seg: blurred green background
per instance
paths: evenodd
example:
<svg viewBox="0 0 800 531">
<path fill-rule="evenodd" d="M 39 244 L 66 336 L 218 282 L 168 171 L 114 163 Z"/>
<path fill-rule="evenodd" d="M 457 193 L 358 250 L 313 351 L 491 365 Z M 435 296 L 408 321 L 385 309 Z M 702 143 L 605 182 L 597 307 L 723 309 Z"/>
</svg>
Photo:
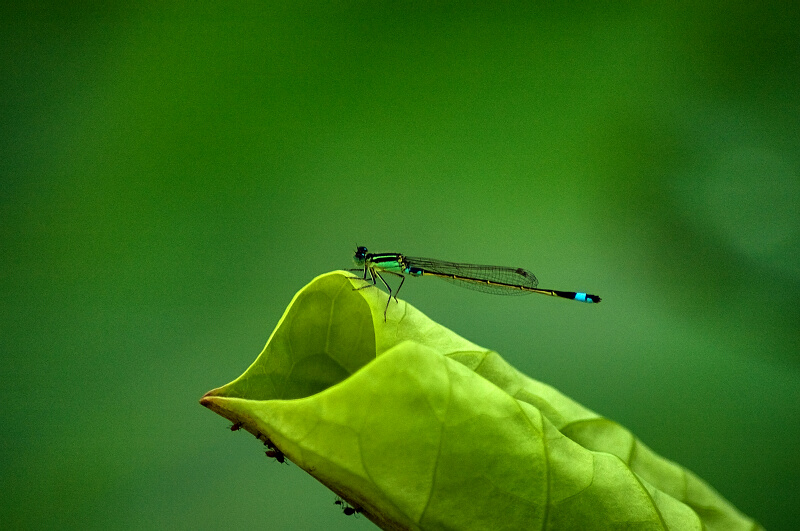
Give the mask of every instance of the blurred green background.
<svg viewBox="0 0 800 531">
<path fill-rule="evenodd" d="M 598 293 L 604 302 L 592 307 L 544 297 L 492 297 L 427 278 L 408 281 L 403 296 L 432 318 L 501 355 L 518 368 L 632 430 L 654 450 L 695 472 L 768 529 L 794 529 L 800 519 L 800 13 L 794 2 L 649 4 L 495 3 L 194 2 L 110 7 L 100 2 L 44 3 L 2 8 L 0 171 L 2 175 L 2 379 L 4 383 L 1 526 L 5 528 L 170 528 L 371 529 L 370 521 L 342 516 L 330 492 L 300 470 L 267 460 L 260 443 L 196 403 L 202 394 L 237 377 L 255 359 L 294 293 L 319 273 L 351 266 L 355 245 L 449 260 L 529 267 L 544 287 Z"/>
</svg>

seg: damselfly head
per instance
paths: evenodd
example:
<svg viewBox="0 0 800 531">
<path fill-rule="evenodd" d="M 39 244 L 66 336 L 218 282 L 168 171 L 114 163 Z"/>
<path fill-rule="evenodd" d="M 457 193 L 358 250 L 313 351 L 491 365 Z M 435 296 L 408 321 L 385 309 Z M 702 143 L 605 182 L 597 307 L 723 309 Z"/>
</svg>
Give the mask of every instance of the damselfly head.
<svg viewBox="0 0 800 531">
<path fill-rule="evenodd" d="M 357 265 L 364 265 L 367 253 L 367 248 L 363 246 L 358 246 L 354 256 L 354 260 Z"/>
</svg>

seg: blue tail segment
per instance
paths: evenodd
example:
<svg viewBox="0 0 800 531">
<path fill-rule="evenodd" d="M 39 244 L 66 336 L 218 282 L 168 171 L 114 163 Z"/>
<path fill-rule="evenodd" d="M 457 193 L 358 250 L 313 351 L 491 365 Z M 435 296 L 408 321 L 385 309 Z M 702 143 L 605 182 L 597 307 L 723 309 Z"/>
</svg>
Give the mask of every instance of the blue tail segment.
<svg viewBox="0 0 800 531">
<path fill-rule="evenodd" d="M 580 302 L 591 303 L 597 303 L 601 302 L 601 298 L 599 296 L 585 293 L 583 292 L 569 292 L 553 290 L 549 292 L 558 297 L 575 300 Z"/>
</svg>

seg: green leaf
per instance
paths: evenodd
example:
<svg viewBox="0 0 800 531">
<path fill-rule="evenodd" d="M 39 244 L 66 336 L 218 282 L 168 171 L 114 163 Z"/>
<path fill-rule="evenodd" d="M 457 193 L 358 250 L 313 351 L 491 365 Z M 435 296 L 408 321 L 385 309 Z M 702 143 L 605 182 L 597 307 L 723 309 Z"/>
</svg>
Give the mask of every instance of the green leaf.
<svg viewBox="0 0 800 531">
<path fill-rule="evenodd" d="M 375 288 L 355 290 L 365 282 L 342 271 L 319 276 L 296 295 L 261 354 L 240 378 L 203 396 L 201 403 L 267 442 L 385 529 L 690 529 L 749 530 L 761 528 L 693 474 L 652 452 L 623 427 L 588 410 L 547 385 L 519 373 L 494 352 L 483 349 L 434 322 L 404 301 L 391 302 L 386 323 L 382 318 L 388 295 Z"/>
</svg>

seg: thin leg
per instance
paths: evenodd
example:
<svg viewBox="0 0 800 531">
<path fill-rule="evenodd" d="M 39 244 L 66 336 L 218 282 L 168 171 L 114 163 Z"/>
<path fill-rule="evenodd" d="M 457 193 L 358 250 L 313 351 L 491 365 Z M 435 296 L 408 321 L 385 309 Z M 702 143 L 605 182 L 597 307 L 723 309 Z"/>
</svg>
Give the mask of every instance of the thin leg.
<svg viewBox="0 0 800 531">
<path fill-rule="evenodd" d="M 383 283 L 387 289 L 389 294 L 388 301 L 387 299 L 387 304 L 384 311 L 384 320 L 386 323 L 387 317 L 387 313 L 389 304 L 390 304 L 393 293 L 391 288 L 385 280 L 380 274 L 381 273 L 374 272 Z"/>
<path fill-rule="evenodd" d="M 399 302 L 397 298 L 397 294 L 398 294 L 403 284 L 406 277 L 402 274 L 390 271 L 383 271 L 386 273 L 392 274 L 401 278 L 401 282 L 397 289 L 395 290 L 394 291 L 393 295 L 395 299 L 396 302 Z M 390 297 L 392 294 L 391 289 L 390 291 Z"/>
<path fill-rule="evenodd" d="M 400 289 L 402 286 L 406 277 L 402 275 L 400 275 L 401 277 L 401 282 L 397 289 L 395 291 L 395 295 L 394 293 L 396 303 L 400 303 L 399 302 L 397 299 L 397 294 L 399 293 Z"/>
<path fill-rule="evenodd" d="M 384 321 L 386 321 L 388 308 L 393 297 L 398 304 L 397 294 L 405 281 L 405 276 L 399 273 L 388 271 L 383 271 L 384 273 L 388 273 L 402 278 L 400 284 L 396 290 L 392 290 L 392 289 L 380 273 L 372 267 L 365 267 L 365 272 L 363 280 L 365 280 L 368 284 L 357 288 L 353 288 L 353 290 L 359 290 L 370 287 L 376 286 L 377 282 L 379 278 L 386 288 L 389 294 L 386 306 L 384 310 Z M 366 278 L 367 272 L 369 273 L 371 280 Z"/>
<path fill-rule="evenodd" d="M 393 291 L 391 288 L 378 271 L 375 272 L 382 282 L 387 289 L 391 298 Z"/>
<path fill-rule="evenodd" d="M 362 272 L 362 268 L 349 268 L 351 269 L 347 269 L 347 271 L 356 272 Z M 365 266 L 363 269 L 363 280 L 367 280 L 366 275 L 367 277 L 367 269 L 369 269 Z"/>
<path fill-rule="evenodd" d="M 369 283 L 365 285 L 358 288 L 353 288 L 353 290 L 360 290 L 366 288 L 371 287 L 376 285 L 376 281 L 375 272 L 372 268 L 365 268 L 364 278 L 362 279 Z M 371 277 L 371 283 L 366 277 L 368 270 Z"/>
</svg>

